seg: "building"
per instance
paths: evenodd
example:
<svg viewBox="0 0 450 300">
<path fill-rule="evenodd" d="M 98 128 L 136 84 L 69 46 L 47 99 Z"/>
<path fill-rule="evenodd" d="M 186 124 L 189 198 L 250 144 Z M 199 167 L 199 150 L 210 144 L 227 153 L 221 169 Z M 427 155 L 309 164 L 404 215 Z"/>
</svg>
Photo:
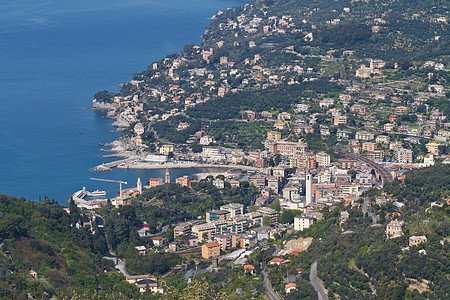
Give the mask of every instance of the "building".
<svg viewBox="0 0 450 300">
<path fill-rule="evenodd" d="M 310 227 L 313 223 L 314 222 L 312 217 L 303 215 L 302 216 L 298 216 L 294 217 L 294 230 L 301 231 L 302 231 L 307 228 L 311 228 Z"/>
<path fill-rule="evenodd" d="M 402 149 L 397 149 L 395 152 L 395 160 L 400 163 L 412 163 L 413 161 L 413 151 L 409 149 L 408 149 L 400 148 Z"/>
<path fill-rule="evenodd" d="M 226 251 L 226 250 L 231 248 L 235 248 L 237 244 L 237 235 L 235 234 L 219 234 L 214 236 L 214 241 L 215 241 L 220 244 L 220 248 L 222 251 Z"/>
<path fill-rule="evenodd" d="M 334 119 L 334 126 L 344 125 L 348 125 L 347 124 L 348 119 L 347 116 L 335 116 Z"/>
<path fill-rule="evenodd" d="M 187 176 L 182 176 L 184 177 L 180 177 L 176 179 L 176 183 L 183 186 L 191 188 L 191 181 L 189 177 Z"/>
<path fill-rule="evenodd" d="M 428 153 L 432 154 L 436 156 L 439 155 L 439 147 L 441 144 L 437 142 L 433 141 L 431 142 L 430 142 L 425 145 L 427 149 Z"/>
<path fill-rule="evenodd" d="M 362 145 L 362 150 L 365 151 L 372 152 L 376 150 L 377 148 L 377 144 L 370 142 L 363 142 Z"/>
<path fill-rule="evenodd" d="M 271 218 L 272 222 L 276 223 L 277 221 L 278 212 L 274 209 L 267 207 L 262 207 L 260 208 L 256 211 L 260 213 L 264 216 L 262 217 L 269 216 Z"/>
<path fill-rule="evenodd" d="M 357 165 L 357 160 L 353 159 L 339 159 L 339 167 L 345 169 L 351 169 L 356 167 Z"/>
<path fill-rule="evenodd" d="M 167 244 L 167 240 L 164 238 L 159 236 L 157 237 L 153 237 L 152 239 L 154 246 L 158 247 L 162 247 L 166 245 Z"/>
<path fill-rule="evenodd" d="M 202 256 L 205 260 L 206 259 L 212 258 L 220 256 L 220 246 L 218 242 L 211 242 L 203 245 L 202 246 Z"/>
<path fill-rule="evenodd" d="M 198 242 L 200 243 L 204 241 L 205 240 L 210 240 L 213 235 L 215 231 L 216 227 L 214 224 L 208 223 L 192 226 L 191 235 L 198 238 Z"/>
<path fill-rule="evenodd" d="M 409 245 L 410 247 L 417 246 L 422 243 L 426 243 L 427 241 L 427 240 L 426 236 L 411 236 L 409 239 Z"/>
<path fill-rule="evenodd" d="M 206 221 L 209 222 L 220 220 L 226 220 L 230 219 L 230 215 L 231 215 L 230 211 L 224 210 L 212 210 L 207 212 L 206 213 Z"/>
<path fill-rule="evenodd" d="M 162 145 L 159 149 L 159 153 L 164 155 L 168 155 L 172 152 L 174 151 L 174 146 L 172 145 L 166 144 L 168 145 Z"/>
<path fill-rule="evenodd" d="M 355 135 L 355 139 L 360 140 L 364 140 L 368 141 L 374 139 L 374 134 L 370 132 L 364 131 L 358 131 Z"/>
<path fill-rule="evenodd" d="M 182 224 L 178 224 L 174 229 L 174 238 L 176 238 L 183 235 L 188 236 L 192 233 L 191 232 L 192 224 L 190 223 L 180 223 Z"/>
<path fill-rule="evenodd" d="M 137 123 L 134 127 L 134 130 L 135 134 L 139 136 L 143 134 L 144 132 L 144 127 L 141 123 Z"/>
<path fill-rule="evenodd" d="M 393 126 L 395 125 L 391 123 L 387 123 L 385 124 L 384 125 L 384 131 L 389 132 L 393 131 L 395 126 Z"/>
<path fill-rule="evenodd" d="M 126 277 L 127 282 L 131 283 L 136 285 L 141 293 L 143 293 L 149 291 L 154 294 L 155 293 L 159 293 L 163 294 L 164 292 L 163 288 L 158 284 L 156 278 L 148 276 L 149 275 L 137 275 L 135 276 L 130 276 Z"/>
<path fill-rule="evenodd" d="M 296 143 L 295 142 L 281 141 L 283 140 L 274 141 L 270 141 L 268 140 L 265 146 L 268 151 L 273 154 L 278 154 L 291 156 L 291 157 L 305 153 L 307 149 L 307 145 L 303 143 L 300 141 Z"/>
<path fill-rule="evenodd" d="M 163 179 L 161 178 L 150 178 L 148 183 L 148 187 L 151 188 L 159 186 L 163 184 Z"/>
<path fill-rule="evenodd" d="M 404 222 L 402 221 L 394 220 L 389 223 L 388 224 L 386 228 L 386 234 L 388 238 L 394 238 L 403 236 L 403 234 L 402 230 L 404 226 Z"/>
<path fill-rule="evenodd" d="M 267 133 L 267 140 L 280 140 L 281 138 L 281 132 L 275 131 L 271 131 Z"/>
<path fill-rule="evenodd" d="M 399 106 L 397 107 L 396 108 L 396 114 L 407 114 L 409 111 L 409 107 L 403 106 Z"/>
<path fill-rule="evenodd" d="M 330 164 L 330 155 L 328 153 L 324 152 L 320 152 L 316 154 L 316 160 L 317 164 L 321 167 L 328 167 Z"/>
<path fill-rule="evenodd" d="M 213 181 L 213 185 L 217 187 L 219 189 L 223 189 L 225 187 L 225 183 L 224 180 L 220 179 L 216 179 Z"/>
<path fill-rule="evenodd" d="M 313 190 L 312 192 L 313 179 L 311 174 L 307 174 L 306 176 L 305 185 L 305 204 L 307 205 L 313 202 Z"/>
<path fill-rule="evenodd" d="M 220 210 L 223 211 L 229 211 L 230 213 L 230 218 L 235 218 L 235 217 L 243 215 L 244 205 L 239 203 L 230 203 L 222 206 L 220 206 Z"/>
<path fill-rule="evenodd" d="M 287 294 L 291 292 L 292 290 L 296 290 L 297 289 L 296 284 L 297 283 L 289 283 L 285 285 L 285 293 Z"/>
<path fill-rule="evenodd" d="M 372 187 L 372 175 L 367 173 L 358 173 L 356 176 L 356 182 L 361 185 L 363 186 Z"/>
</svg>

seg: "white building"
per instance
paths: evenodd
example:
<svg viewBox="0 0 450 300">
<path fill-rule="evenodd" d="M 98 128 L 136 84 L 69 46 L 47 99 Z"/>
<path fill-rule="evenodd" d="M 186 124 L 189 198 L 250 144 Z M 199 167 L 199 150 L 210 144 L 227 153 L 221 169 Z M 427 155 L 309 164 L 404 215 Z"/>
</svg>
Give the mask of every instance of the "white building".
<svg viewBox="0 0 450 300">
<path fill-rule="evenodd" d="M 302 231 L 307 228 L 310 228 L 311 225 L 313 225 L 313 218 L 309 216 L 303 215 L 302 216 L 298 216 L 294 217 L 294 230 L 301 231 Z"/>
</svg>

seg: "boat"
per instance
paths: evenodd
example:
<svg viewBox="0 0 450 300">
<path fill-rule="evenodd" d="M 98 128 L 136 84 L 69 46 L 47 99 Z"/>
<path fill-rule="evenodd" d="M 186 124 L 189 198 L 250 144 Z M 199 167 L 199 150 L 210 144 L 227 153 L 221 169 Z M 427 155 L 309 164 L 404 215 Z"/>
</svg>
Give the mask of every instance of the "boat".
<svg viewBox="0 0 450 300">
<path fill-rule="evenodd" d="M 96 190 L 92 192 L 87 192 L 87 195 L 91 197 L 95 197 L 106 196 L 106 192 L 104 191 Z"/>
</svg>

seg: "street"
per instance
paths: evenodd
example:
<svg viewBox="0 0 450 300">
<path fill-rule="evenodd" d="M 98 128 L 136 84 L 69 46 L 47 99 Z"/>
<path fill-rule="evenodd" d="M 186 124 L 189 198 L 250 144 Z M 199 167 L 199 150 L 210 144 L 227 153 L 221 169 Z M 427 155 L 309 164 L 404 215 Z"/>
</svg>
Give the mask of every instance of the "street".
<svg viewBox="0 0 450 300">
<path fill-rule="evenodd" d="M 317 277 L 317 261 L 316 261 L 311 265 L 310 278 L 310 282 L 312 286 L 313 284 L 314 289 L 317 291 L 319 300 L 328 300 L 327 291 L 324 286 L 322 281 L 318 278 Z"/>
</svg>

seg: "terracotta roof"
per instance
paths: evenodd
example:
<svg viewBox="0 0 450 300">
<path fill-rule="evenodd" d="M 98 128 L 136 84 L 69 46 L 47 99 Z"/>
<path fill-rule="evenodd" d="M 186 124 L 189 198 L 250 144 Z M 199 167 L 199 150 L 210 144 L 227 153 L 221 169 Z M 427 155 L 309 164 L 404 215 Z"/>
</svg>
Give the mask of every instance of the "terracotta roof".
<svg viewBox="0 0 450 300">
<path fill-rule="evenodd" d="M 280 263 L 284 261 L 284 259 L 280 258 L 275 258 L 271 260 L 270 263 Z"/>
<path fill-rule="evenodd" d="M 254 266 L 252 265 L 244 265 L 244 270 L 254 270 Z"/>
<path fill-rule="evenodd" d="M 209 247 L 207 248 L 216 247 L 220 246 L 218 242 L 212 242 L 204 244 L 204 246 Z"/>
<path fill-rule="evenodd" d="M 296 283 L 288 283 L 290 284 L 286 284 L 285 287 L 287 289 L 293 287 L 297 288 L 296 287 Z"/>
</svg>

